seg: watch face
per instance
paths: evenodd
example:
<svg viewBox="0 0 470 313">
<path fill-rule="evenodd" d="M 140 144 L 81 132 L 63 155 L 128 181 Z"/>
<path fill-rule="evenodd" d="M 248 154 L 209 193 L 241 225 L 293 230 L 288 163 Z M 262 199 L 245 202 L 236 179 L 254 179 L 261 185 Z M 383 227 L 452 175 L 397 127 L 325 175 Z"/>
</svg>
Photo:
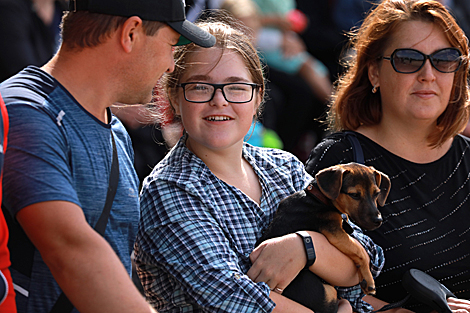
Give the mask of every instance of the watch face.
<svg viewBox="0 0 470 313">
<path fill-rule="evenodd" d="M 300 231 L 295 233 L 300 236 L 303 240 L 307 258 L 306 268 L 310 267 L 315 261 L 316 260 L 316 256 L 313 243 L 311 238 L 309 234 L 305 231 Z"/>
</svg>

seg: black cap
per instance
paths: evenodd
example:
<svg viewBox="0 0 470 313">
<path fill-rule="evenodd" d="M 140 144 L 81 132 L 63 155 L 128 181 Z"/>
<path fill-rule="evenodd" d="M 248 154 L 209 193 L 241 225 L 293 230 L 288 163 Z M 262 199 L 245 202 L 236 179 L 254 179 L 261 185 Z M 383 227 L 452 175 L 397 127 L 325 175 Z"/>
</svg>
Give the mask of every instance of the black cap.
<svg viewBox="0 0 470 313">
<path fill-rule="evenodd" d="M 173 29 L 184 37 L 180 39 L 179 45 L 192 42 L 202 47 L 212 47 L 215 43 L 215 37 L 200 28 L 186 19 L 185 12 L 185 0 L 69 0 L 69 11 L 88 11 L 93 13 L 97 13 L 127 17 L 137 16 L 144 20 L 165 22 Z"/>
</svg>

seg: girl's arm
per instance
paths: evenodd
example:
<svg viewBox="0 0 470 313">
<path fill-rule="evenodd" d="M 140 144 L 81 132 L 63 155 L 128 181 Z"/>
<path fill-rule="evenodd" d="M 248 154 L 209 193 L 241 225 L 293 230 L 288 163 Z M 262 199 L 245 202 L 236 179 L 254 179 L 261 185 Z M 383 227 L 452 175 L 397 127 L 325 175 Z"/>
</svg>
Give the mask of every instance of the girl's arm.
<svg viewBox="0 0 470 313">
<path fill-rule="evenodd" d="M 290 234 L 284 236 L 267 240 L 257 247 L 250 256 L 253 265 L 250 269 L 247 274 L 253 281 L 258 282 L 262 281 L 267 283 L 271 289 L 278 288 L 285 289 L 290 283 L 304 267 L 306 263 L 306 256 L 304 247 L 301 238 L 295 234 Z M 342 253 L 335 247 L 330 244 L 324 235 L 316 232 L 308 232 L 312 238 L 316 255 L 317 257 L 315 262 L 310 268 L 310 270 L 331 284 L 337 286 L 352 286 L 359 283 L 359 277 L 355 266 L 351 259 Z"/>
</svg>

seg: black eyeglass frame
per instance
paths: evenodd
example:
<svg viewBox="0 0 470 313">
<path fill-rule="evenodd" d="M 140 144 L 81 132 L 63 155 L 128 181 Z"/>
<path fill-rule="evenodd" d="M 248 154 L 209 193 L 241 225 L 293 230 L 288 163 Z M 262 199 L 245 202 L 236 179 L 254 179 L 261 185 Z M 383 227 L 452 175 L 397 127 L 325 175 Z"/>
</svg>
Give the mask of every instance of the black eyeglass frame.
<svg viewBox="0 0 470 313">
<path fill-rule="evenodd" d="M 236 82 L 233 83 L 217 84 L 201 82 L 187 82 L 185 83 L 181 83 L 176 85 L 176 87 L 180 87 L 183 88 L 183 92 L 185 100 L 192 103 L 204 103 L 212 101 L 214 97 L 217 90 L 218 89 L 220 89 L 226 101 L 232 103 L 247 103 L 253 100 L 253 97 L 255 88 L 259 88 L 263 86 L 262 85 L 254 83 Z M 188 100 L 186 96 L 186 91 L 185 87 L 190 84 L 192 84 L 209 85 L 215 88 L 210 99 L 205 101 L 198 101 Z M 241 85 L 239 84 L 244 85 L 251 86 L 252 88 L 251 96 L 249 100 L 245 101 L 229 101 L 226 96 L 223 88 L 228 85 Z"/>
<path fill-rule="evenodd" d="M 427 59 L 429 59 L 431 64 L 433 68 L 442 73 L 453 73 L 458 71 L 459 70 L 462 63 L 462 55 L 461 51 L 457 48 L 453 47 L 448 47 L 450 48 L 444 48 L 437 51 L 429 55 L 425 54 L 422 52 L 418 50 L 410 48 L 406 48 L 398 49 L 394 50 L 390 56 L 391 57 L 387 57 L 383 56 L 378 59 L 384 59 L 390 61 L 391 64 L 393 68 L 397 73 L 410 74 L 415 73 L 422 69 L 422 68 L 426 62 Z M 405 50 L 410 50 L 418 53 L 423 56 L 424 56 L 424 58 L 421 65 L 415 70 L 410 72 L 406 72 L 400 71 L 396 68 L 395 64 L 394 57 L 396 53 Z M 455 70 L 447 72 L 448 71 L 443 71 L 436 67 L 436 66 L 433 61 L 433 56 L 438 53 L 443 51 L 444 50 L 453 50 L 458 52 L 459 56 L 458 61 L 459 59 L 459 63 Z"/>
</svg>

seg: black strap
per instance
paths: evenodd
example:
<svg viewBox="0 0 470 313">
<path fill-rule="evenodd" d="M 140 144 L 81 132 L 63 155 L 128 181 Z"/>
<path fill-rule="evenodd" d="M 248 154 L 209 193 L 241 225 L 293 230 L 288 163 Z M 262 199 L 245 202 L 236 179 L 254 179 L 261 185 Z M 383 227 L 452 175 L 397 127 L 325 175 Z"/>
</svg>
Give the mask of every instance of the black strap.
<svg viewBox="0 0 470 313">
<path fill-rule="evenodd" d="M 113 133 L 111 131 L 111 135 L 113 147 L 113 156 L 111 170 L 109 179 L 108 190 L 105 205 L 103 211 L 94 228 L 100 235 L 104 236 L 105 231 L 110 213 L 115 195 L 116 194 L 119 177 L 119 165 L 117 151 Z"/>
<path fill-rule="evenodd" d="M 345 134 L 352 146 L 354 155 L 354 161 L 361 164 L 365 164 L 365 162 L 362 148 L 357 138 L 355 133 L 351 131 L 344 131 Z"/>
<path fill-rule="evenodd" d="M 400 300 L 400 301 L 385 305 L 381 308 L 378 310 L 371 312 L 373 313 L 385 311 L 396 308 L 403 307 L 408 301 L 411 297 L 411 296 L 409 293 L 404 299 Z"/>
<path fill-rule="evenodd" d="M 105 231 L 109 217 L 115 195 L 116 194 L 119 176 L 119 165 L 116 145 L 113 133 L 111 132 L 112 143 L 113 149 L 113 154 L 111 170 L 109 180 L 108 189 L 107 193 L 106 200 L 103 210 L 94 228 L 100 235 L 104 236 Z M 63 291 L 49 313 L 64 313 L 71 312 L 74 307 Z"/>
</svg>

